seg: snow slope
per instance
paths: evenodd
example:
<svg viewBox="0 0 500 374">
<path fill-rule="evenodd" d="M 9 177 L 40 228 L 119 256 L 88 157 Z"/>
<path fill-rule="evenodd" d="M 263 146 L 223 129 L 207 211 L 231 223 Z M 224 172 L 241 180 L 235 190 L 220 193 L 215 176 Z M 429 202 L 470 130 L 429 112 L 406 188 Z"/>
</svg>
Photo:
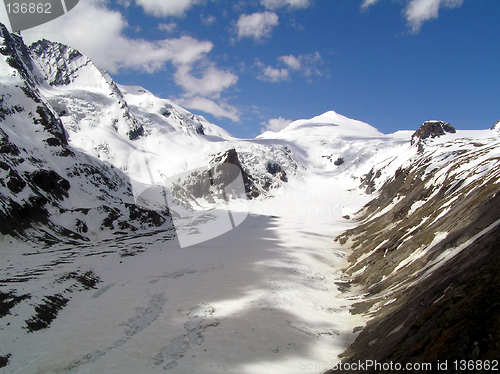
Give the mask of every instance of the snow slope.
<svg viewBox="0 0 500 374">
<path fill-rule="evenodd" d="M 1 352 L 13 353 L 5 372 L 96 372 L 123 373 L 151 372 L 194 373 L 298 373 L 304 363 L 319 362 L 327 367 L 345 347 L 353 341 L 352 328 L 364 324 L 363 317 L 350 315 L 348 309 L 352 301 L 347 299 L 352 293 L 340 293 L 336 284 L 340 279 L 339 269 L 345 266 L 346 253 L 332 246 L 331 236 L 353 225 L 339 217 L 341 208 L 332 204 L 330 210 L 318 215 L 312 211 L 324 209 L 324 199 L 296 199 L 296 205 L 290 210 L 289 201 L 296 191 L 283 191 L 283 195 L 273 199 L 251 202 L 250 215 L 243 224 L 225 235 L 204 243 L 181 249 L 175 241 L 166 241 L 160 234 L 121 241 L 96 244 L 77 253 L 69 248 L 57 248 L 63 252 L 73 252 L 70 260 L 52 267 L 33 282 L 25 282 L 16 286 L 17 295 L 66 295 L 70 300 L 47 329 L 28 333 L 23 326 L 30 316 L 29 305 L 15 307 L 2 321 L 2 339 Z M 24 257 L 22 248 L 11 247 L 8 260 L 16 269 L 21 265 L 33 267 L 35 262 L 55 260 L 61 255 L 53 252 L 33 254 L 28 261 Z M 70 293 L 65 291 L 71 284 L 69 274 L 86 274 L 90 272 L 99 280 L 91 287 Z M 119 247 L 140 248 L 136 256 L 120 256 Z M 358 196 L 352 199 L 360 206 L 366 199 Z M 305 190 L 312 186 L 303 184 Z"/>
</svg>

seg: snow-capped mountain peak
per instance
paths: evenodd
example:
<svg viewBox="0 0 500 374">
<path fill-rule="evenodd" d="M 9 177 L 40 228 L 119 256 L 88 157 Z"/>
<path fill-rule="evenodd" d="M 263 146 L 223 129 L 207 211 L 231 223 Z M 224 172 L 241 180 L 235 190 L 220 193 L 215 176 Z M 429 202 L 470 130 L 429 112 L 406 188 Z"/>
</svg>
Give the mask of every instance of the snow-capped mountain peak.
<svg viewBox="0 0 500 374">
<path fill-rule="evenodd" d="M 345 136 L 353 135 L 376 136 L 383 135 L 377 129 L 370 125 L 361 121 L 348 118 L 334 111 L 329 111 L 308 120 L 301 120 L 295 121 L 282 130 L 284 132 L 302 130 L 306 132 L 309 131 L 316 131 Z"/>
</svg>

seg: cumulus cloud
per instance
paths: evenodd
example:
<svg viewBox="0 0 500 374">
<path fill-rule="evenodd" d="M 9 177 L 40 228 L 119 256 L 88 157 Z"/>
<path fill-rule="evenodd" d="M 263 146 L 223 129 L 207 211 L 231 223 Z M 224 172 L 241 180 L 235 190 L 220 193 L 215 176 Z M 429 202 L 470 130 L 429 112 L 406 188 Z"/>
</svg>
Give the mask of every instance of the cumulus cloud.
<svg viewBox="0 0 500 374">
<path fill-rule="evenodd" d="M 460 7 L 463 3 L 464 0 L 409 0 L 404 11 L 404 14 L 409 26 L 412 30 L 415 33 L 419 32 L 421 27 L 424 22 L 438 17 L 439 9 L 443 7 L 450 8 Z M 379 2 L 379 0 L 364 0 L 361 7 L 364 11 L 370 6 Z"/>
<path fill-rule="evenodd" d="M 173 98 L 173 101 L 186 108 L 193 110 L 198 110 L 212 115 L 218 118 L 226 118 L 236 122 L 240 122 L 240 111 L 235 107 L 225 102 L 221 97 L 221 92 L 236 84 L 238 77 L 231 72 L 218 68 L 212 63 L 202 69 L 198 69 L 199 77 L 193 74 L 194 66 L 182 64 L 177 66 L 177 70 L 174 76 L 175 82 L 184 90 L 184 94 L 178 98 Z"/>
<path fill-rule="evenodd" d="M 119 11 L 108 9 L 106 0 L 86 0 L 79 3 L 71 12 L 48 23 L 23 32 L 24 39 L 28 43 L 44 38 L 70 45 L 89 57 L 99 68 L 108 70 L 112 74 L 131 70 L 149 73 L 154 73 L 166 68 L 169 65 L 175 69 L 174 80 L 183 91 L 182 99 L 193 103 L 191 109 L 199 109 L 219 117 L 225 117 L 235 120 L 239 119 L 238 112 L 232 107 L 224 103 L 218 104 L 222 92 L 237 82 L 238 77 L 230 72 L 215 66 L 208 57 L 214 46 L 210 41 L 199 40 L 190 36 L 184 36 L 151 41 L 127 36 L 128 23 Z M 171 23 L 159 24 L 159 28 L 168 32 L 175 26 Z"/>
<path fill-rule="evenodd" d="M 186 108 L 193 110 L 199 110 L 211 114 L 217 118 L 227 118 L 235 122 L 240 122 L 240 112 L 237 108 L 222 101 L 217 102 L 208 98 L 199 96 L 193 97 L 186 97 L 180 98 L 175 100 L 178 104 Z"/>
<path fill-rule="evenodd" d="M 273 28 L 279 24 L 277 13 L 265 11 L 267 12 L 261 12 L 248 15 L 244 14 L 240 16 L 236 24 L 236 29 L 239 39 L 247 37 L 257 40 L 270 36 Z"/>
<path fill-rule="evenodd" d="M 262 80 L 275 83 L 280 81 L 289 80 L 292 73 L 297 73 L 307 78 L 314 76 L 322 76 L 323 72 L 321 69 L 321 65 L 323 64 L 323 60 L 319 51 L 311 54 L 302 54 L 297 56 L 289 55 L 278 57 L 278 63 L 285 67 L 274 67 L 264 64 L 258 60 L 255 62 L 255 66 L 259 69 L 258 78 Z"/>
<path fill-rule="evenodd" d="M 405 11 L 405 15 L 408 22 L 413 32 L 418 32 L 425 21 L 438 17 L 439 9 L 440 7 L 444 7 L 451 8 L 459 7 L 463 4 L 463 0 L 412 0 L 408 5 Z"/>
<path fill-rule="evenodd" d="M 232 73 L 215 67 L 212 63 L 202 71 L 202 76 L 199 78 L 192 74 L 193 66 L 187 64 L 178 66 L 178 67 L 174 77 L 177 84 L 183 88 L 188 96 L 201 95 L 208 96 L 217 95 L 222 91 L 237 83 L 238 77 Z"/>
<path fill-rule="evenodd" d="M 290 68 L 294 70 L 300 70 L 302 66 L 300 59 L 292 55 L 288 55 L 286 56 L 282 56 L 278 59 Z"/>
<path fill-rule="evenodd" d="M 187 10 L 188 10 L 194 5 L 200 3 L 200 0 L 135 0 L 136 4 L 142 7 L 145 12 L 151 15 L 158 17 L 179 16 L 183 16 Z"/>
<path fill-rule="evenodd" d="M 271 119 L 267 122 L 263 122 L 260 124 L 264 127 L 261 128 L 261 132 L 270 131 L 276 132 L 280 131 L 286 127 L 291 123 L 292 123 L 292 120 L 288 120 L 281 117 L 273 119 Z"/>
<path fill-rule="evenodd" d="M 201 41 L 188 36 L 178 38 L 149 41 L 127 37 L 124 33 L 129 25 L 120 12 L 108 9 L 104 0 L 88 0 L 81 2 L 69 13 L 52 21 L 32 29 L 23 32 L 23 38 L 29 43 L 45 38 L 72 46 L 89 57 L 100 68 L 105 69 L 112 73 L 129 69 L 151 73 L 160 70 L 169 62 L 177 64 L 190 64 L 202 58 L 213 49 L 213 44 L 208 41 Z"/>
<path fill-rule="evenodd" d="M 289 73 L 288 69 L 284 68 L 278 69 L 280 68 L 274 68 L 271 66 L 266 65 L 257 60 L 255 64 L 259 70 L 257 78 L 264 81 L 273 82 L 277 82 L 289 79 Z"/>
<path fill-rule="evenodd" d="M 309 0 L 261 0 L 261 4 L 268 9 L 276 9 L 284 7 L 288 7 L 294 9 L 306 8 L 310 6 L 311 1 Z"/>
</svg>

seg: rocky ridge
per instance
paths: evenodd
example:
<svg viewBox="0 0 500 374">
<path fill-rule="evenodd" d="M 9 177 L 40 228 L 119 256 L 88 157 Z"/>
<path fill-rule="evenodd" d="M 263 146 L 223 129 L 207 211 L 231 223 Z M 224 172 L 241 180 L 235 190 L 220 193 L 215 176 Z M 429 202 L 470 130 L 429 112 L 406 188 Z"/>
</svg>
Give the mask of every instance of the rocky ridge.
<svg viewBox="0 0 500 374">
<path fill-rule="evenodd" d="M 437 361 L 474 360 L 498 360 L 500 333 L 498 292 L 500 261 L 498 246 L 500 217 L 500 171 L 499 136 L 493 131 L 485 129 L 480 140 L 457 136 L 452 139 L 432 139 L 432 133 L 439 134 L 440 130 L 427 133 L 434 124 L 427 122 L 412 136 L 428 139 L 423 143 L 412 142 L 421 150 L 409 166 L 398 169 L 394 176 L 383 185 L 376 198 L 366 205 L 355 217 L 361 221 L 357 227 L 342 234 L 336 240 L 351 247 L 353 251 L 349 258 L 351 266 L 345 270 L 353 285 L 361 286 L 366 292 L 361 301 L 354 305 L 351 313 L 368 313 L 370 320 L 351 347 L 345 353 L 344 363 L 372 360 L 384 363 L 432 363 L 436 369 Z M 449 372 L 455 372 L 451 366 Z"/>
</svg>

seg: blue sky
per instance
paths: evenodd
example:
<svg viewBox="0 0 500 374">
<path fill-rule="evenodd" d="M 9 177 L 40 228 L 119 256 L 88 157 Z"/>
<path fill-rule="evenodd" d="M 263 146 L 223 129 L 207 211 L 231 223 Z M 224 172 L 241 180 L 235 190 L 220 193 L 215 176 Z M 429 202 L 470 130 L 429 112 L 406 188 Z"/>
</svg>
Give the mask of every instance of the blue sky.
<svg viewBox="0 0 500 374">
<path fill-rule="evenodd" d="M 44 25 L 22 32 L 28 43 L 43 37 L 71 45 L 90 57 L 98 67 L 108 70 L 117 83 L 141 85 L 159 96 L 171 99 L 195 113 L 200 114 L 239 137 L 254 137 L 264 129 L 277 130 L 293 120 L 312 117 L 329 110 L 366 122 L 387 133 L 403 129 L 416 129 L 426 119 L 442 119 L 461 129 L 489 128 L 500 119 L 500 2 L 496 0 L 253 0 L 245 1 L 189 0 L 80 0 L 79 5 L 66 15 Z"/>
</svg>

